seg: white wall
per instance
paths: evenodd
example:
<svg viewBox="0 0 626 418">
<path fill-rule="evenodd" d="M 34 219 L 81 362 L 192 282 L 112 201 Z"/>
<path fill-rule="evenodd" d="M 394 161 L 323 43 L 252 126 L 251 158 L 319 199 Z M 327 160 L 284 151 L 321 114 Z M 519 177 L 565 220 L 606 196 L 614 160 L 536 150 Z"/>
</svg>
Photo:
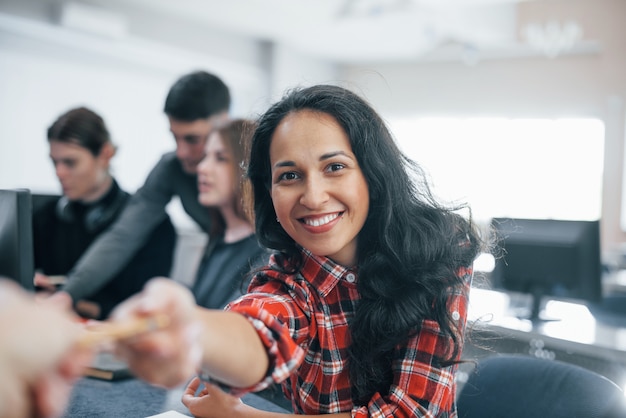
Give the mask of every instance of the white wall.
<svg viewBox="0 0 626 418">
<path fill-rule="evenodd" d="M 308 86 L 319 83 L 328 83 L 333 84 L 339 82 L 336 67 L 333 63 L 324 62 L 306 55 L 304 52 L 295 50 L 289 46 L 275 44 L 271 46 L 271 64 L 270 68 L 271 86 L 271 103 L 281 98 L 286 89 L 298 86 Z"/>
</svg>

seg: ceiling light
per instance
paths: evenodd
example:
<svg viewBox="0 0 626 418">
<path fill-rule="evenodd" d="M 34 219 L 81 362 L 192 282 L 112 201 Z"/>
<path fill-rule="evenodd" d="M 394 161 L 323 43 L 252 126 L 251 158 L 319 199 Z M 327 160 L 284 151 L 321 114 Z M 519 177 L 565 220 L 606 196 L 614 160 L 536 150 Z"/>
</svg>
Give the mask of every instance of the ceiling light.
<svg viewBox="0 0 626 418">
<path fill-rule="evenodd" d="M 529 45 L 538 50 L 548 57 L 555 57 L 573 48 L 576 43 L 582 39 L 583 30 L 576 22 L 567 22 L 563 24 L 556 21 L 549 21 L 545 24 L 533 23 L 526 25 L 522 31 L 522 36 Z"/>
</svg>

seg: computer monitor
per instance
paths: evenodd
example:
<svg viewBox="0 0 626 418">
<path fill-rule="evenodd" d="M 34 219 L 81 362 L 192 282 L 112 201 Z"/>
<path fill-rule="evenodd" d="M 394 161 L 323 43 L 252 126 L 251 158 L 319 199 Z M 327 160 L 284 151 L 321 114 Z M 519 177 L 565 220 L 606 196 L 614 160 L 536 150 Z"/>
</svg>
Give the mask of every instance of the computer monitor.
<svg viewBox="0 0 626 418">
<path fill-rule="evenodd" d="M 491 278 L 492 288 L 508 291 L 526 293 L 532 295 L 532 304 L 528 318 L 534 321 L 542 319 L 540 313 L 542 298 L 548 296 L 558 299 L 572 299 L 582 302 L 597 303 L 602 301 L 602 271 L 600 251 L 600 232 L 599 221 L 580 221 L 539 219 L 493 218 L 491 224 L 499 251 Z"/>
<path fill-rule="evenodd" d="M 25 290 L 34 291 L 33 277 L 34 273 L 32 223 L 31 196 L 29 190 L 23 189 L 15 190 L 0 190 L 0 277 L 8 278 L 18 282 Z"/>
<path fill-rule="evenodd" d="M 51 193 L 45 193 L 35 192 L 31 191 L 31 204 L 32 212 L 35 213 L 40 209 L 45 206 L 52 202 L 57 202 L 61 196 L 57 194 Z"/>
</svg>

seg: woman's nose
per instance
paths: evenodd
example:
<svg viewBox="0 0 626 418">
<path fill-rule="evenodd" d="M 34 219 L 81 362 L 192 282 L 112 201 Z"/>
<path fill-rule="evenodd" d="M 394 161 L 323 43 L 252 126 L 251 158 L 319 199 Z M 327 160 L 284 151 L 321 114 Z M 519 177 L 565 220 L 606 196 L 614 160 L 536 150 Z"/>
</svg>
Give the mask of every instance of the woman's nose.
<svg viewBox="0 0 626 418">
<path fill-rule="evenodd" d="M 309 208 L 314 209 L 319 207 L 329 200 L 329 196 L 325 182 L 323 180 L 315 178 L 310 178 L 305 182 L 303 191 L 300 199 L 300 203 L 304 206 Z"/>
<path fill-rule="evenodd" d="M 197 168 L 198 172 L 205 172 L 207 171 L 210 164 L 208 160 L 209 160 L 209 156 L 207 155 L 199 163 Z"/>
</svg>

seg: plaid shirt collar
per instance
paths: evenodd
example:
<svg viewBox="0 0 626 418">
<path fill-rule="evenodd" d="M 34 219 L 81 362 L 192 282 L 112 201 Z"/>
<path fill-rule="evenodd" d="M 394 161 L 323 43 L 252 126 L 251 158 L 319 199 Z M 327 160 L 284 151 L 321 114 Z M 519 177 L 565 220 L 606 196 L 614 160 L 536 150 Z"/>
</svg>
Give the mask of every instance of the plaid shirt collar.
<svg viewBox="0 0 626 418">
<path fill-rule="evenodd" d="M 348 268 L 337 263 L 325 256 L 318 256 L 306 249 L 298 245 L 298 247 L 302 255 L 302 266 L 298 275 L 302 278 L 306 277 L 308 282 L 317 290 L 319 294 L 325 297 L 342 281 L 346 282 L 352 285 L 356 285 L 358 276 L 356 267 Z M 278 264 L 273 256 L 270 261 L 270 264 Z"/>
</svg>

